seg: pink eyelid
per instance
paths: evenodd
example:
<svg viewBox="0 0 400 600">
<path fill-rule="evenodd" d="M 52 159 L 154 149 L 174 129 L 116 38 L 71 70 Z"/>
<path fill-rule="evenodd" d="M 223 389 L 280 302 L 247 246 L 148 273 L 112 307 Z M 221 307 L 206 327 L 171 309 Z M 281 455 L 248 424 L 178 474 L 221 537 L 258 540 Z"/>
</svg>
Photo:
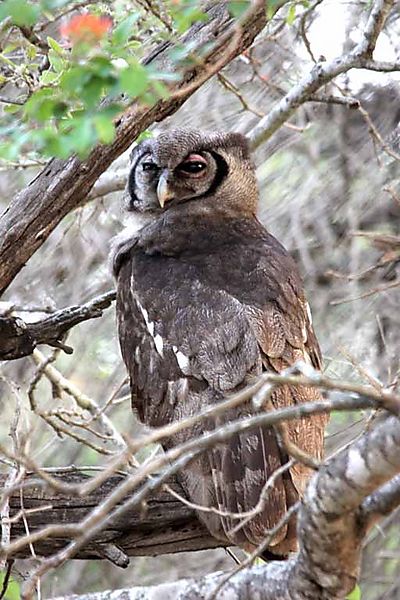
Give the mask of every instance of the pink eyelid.
<svg viewBox="0 0 400 600">
<path fill-rule="evenodd" d="M 194 153 L 187 156 L 183 163 L 192 162 L 199 162 L 204 164 L 208 164 L 207 163 L 206 159 L 202 156 Z"/>
</svg>

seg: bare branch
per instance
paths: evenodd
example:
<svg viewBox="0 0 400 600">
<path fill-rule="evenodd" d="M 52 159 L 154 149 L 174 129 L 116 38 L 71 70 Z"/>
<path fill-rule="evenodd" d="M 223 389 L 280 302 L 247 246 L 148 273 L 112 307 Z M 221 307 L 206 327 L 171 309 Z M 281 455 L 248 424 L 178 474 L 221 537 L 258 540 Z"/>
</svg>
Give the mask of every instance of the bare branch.
<svg viewBox="0 0 400 600">
<path fill-rule="evenodd" d="M 116 297 L 115 291 L 111 290 L 99 296 L 80 306 L 72 306 L 55 312 L 43 319 L 33 323 L 26 323 L 19 317 L 0 317 L 0 360 L 10 360 L 31 354 L 36 346 L 40 344 L 47 344 L 61 348 L 69 353 L 73 352 L 71 348 L 60 343 L 66 332 L 79 323 L 94 318 L 102 316 L 103 310 L 109 307 Z"/>
<path fill-rule="evenodd" d="M 157 598 L 180 600 L 187 598 L 201 600 L 212 597 L 218 587 L 225 583 L 217 597 L 222 600 L 237 600 L 254 597 L 255 590 L 262 590 L 263 600 L 306 600 L 310 598 L 321 600 L 337 600 L 345 597 L 353 589 L 357 579 L 362 545 L 367 529 L 360 521 L 359 507 L 366 506 L 366 498 L 371 495 L 371 503 L 376 508 L 379 503 L 379 494 L 388 497 L 389 484 L 383 485 L 394 477 L 394 487 L 398 487 L 398 474 L 400 470 L 400 423 L 396 417 L 389 417 L 367 432 L 356 442 L 331 459 L 313 478 L 309 485 L 299 512 L 298 525 L 300 548 L 298 555 L 285 562 L 273 562 L 261 567 L 253 567 L 237 573 L 228 579 L 223 573 L 215 573 L 198 580 L 185 580 L 153 587 L 114 591 L 113 599 L 150 600 Z M 70 597 L 79 600 L 106 600 L 109 592 Z"/>
<path fill-rule="evenodd" d="M 329 62 L 318 62 L 307 75 L 303 77 L 297 85 L 292 88 L 264 118 L 260 120 L 250 133 L 250 137 L 253 148 L 257 148 L 268 139 L 278 130 L 280 126 L 290 118 L 300 106 L 325 85 L 339 75 L 348 71 L 353 68 L 366 68 L 366 64 L 372 65 L 371 57 L 378 37 L 384 26 L 387 17 L 393 4 L 393 0 L 375 0 L 366 25 L 362 41 L 349 53 L 338 57 Z"/>
<path fill-rule="evenodd" d="M 384 26 L 390 11 L 394 3 L 393 0 L 375 0 L 372 7 L 364 32 L 363 39 L 357 46 L 357 54 L 363 58 L 371 58 L 375 48 L 378 37 Z"/>
</svg>

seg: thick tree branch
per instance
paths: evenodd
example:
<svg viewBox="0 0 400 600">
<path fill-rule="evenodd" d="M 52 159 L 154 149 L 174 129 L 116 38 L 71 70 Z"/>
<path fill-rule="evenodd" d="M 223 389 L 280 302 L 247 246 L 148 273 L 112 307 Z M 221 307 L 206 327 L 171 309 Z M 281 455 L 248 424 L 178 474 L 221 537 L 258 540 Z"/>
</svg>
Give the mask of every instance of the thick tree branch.
<svg viewBox="0 0 400 600">
<path fill-rule="evenodd" d="M 220 543 L 212 538 L 196 517 L 194 510 L 184 504 L 165 490 L 149 495 L 141 511 L 135 507 L 131 510 L 126 510 L 119 519 L 115 519 L 91 540 L 89 544 L 77 552 L 76 557 L 82 559 L 105 558 L 112 559 L 103 552 L 110 546 L 116 546 L 125 557 L 132 556 L 155 555 L 167 553 L 218 547 Z M 23 505 L 31 534 L 51 525 L 59 527 L 58 536 L 43 538 L 35 542 L 35 550 L 38 556 L 50 556 L 62 548 L 71 538 L 70 526 L 82 520 L 87 514 L 98 506 L 125 478 L 121 475 L 114 475 L 89 494 L 82 496 L 78 494 L 61 492 L 50 488 L 35 475 L 31 474 L 23 481 Z M 9 499 L 12 540 L 25 536 L 26 532 L 21 515 L 21 504 L 20 493 L 17 488 Z M 83 485 L 91 478 L 79 469 L 65 471 L 61 470 L 51 473 L 63 484 Z M 172 490 L 180 495 L 184 495 L 183 490 L 173 477 L 168 483 Z M 30 557 L 30 546 L 24 546 L 16 556 L 23 557 Z M 0 487 L 4 488 L 6 476 L 0 475 Z"/>
<path fill-rule="evenodd" d="M 207 22 L 195 24 L 184 37 L 182 41 L 189 44 L 197 50 L 213 42 L 199 63 L 188 68 L 179 82 L 171 85 L 169 98 L 160 100 L 152 108 L 135 103 L 126 110 L 117 123 L 115 140 L 108 146 L 97 145 L 84 162 L 73 156 L 67 160 L 51 160 L 42 172 L 31 182 L 29 186 L 17 195 L 0 219 L 0 294 L 5 290 L 30 257 L 42 244 L 64 216 L 83 202 L 98 178 L 117 157 L 147 128 L 153 123 L 161 120 L 174 112 L 208 79 L 251 45 L 255 37 L 266 24 L 265 2 L 257 0 L 239 24 L 232 24 L 225 2 L 211 3 L 208 11 L 210 18 Z M 175 71 L 176 68 L 169 57 L 171 44 L 163 43 L 144 61 L 158 67 L 163 71 Z M 273 4 L 275 10 L 286 1 Z"/>
<path fill-rule="evenodd" d="M 109 307 L 115 298 L 115 291 L 111 290 L 99 296 L 80 306 L 73 306 L 62 309 L 39 321 L 32 323 L 26 323 L 19 317 L 0 317 L 0 360 L 8 360 L 20 358 L 31 354 L 38 344 L 48 344 L 56 347 L 60 346 L 69 353 L 73 350 L 62 344 L 61 340 L 67 331 L 77 324 L 86 320 L 102 316 L 104 310 Z"/>
<path fill-rule="evenodd" d="M 362 542 L 368 530 L 359 512 L 371 494 L 377 507 L 380 485 L 384 497 L 388 491 L 388 482 L 400 472 L 400 423 L 397 417 L 389 417 L 366 433 L 357 441 L 327 462 L 313 478 L 308 487 L 303 504 L 299 512 L 298 529 L 300 548 L 298 555 L 284 563 L 272 562 L 265 566 L 244 570 L 233 576 L 218 593 L 218 600 L 241 600 L 255 597 L 262 592 L 262 600 L 308 600 L 312 598 L 320 600 L 343 600 L 354 587 L 358 575 Z M 127 600 L 185 599 L 198 600 L 211 599 L 216 589 L 225 576 L 221 573 L 215 573 L 198 580 L 183 580 L 175 583 L 152 587 L 113 591 L 113 600 Z M 81 600 L 104 600 L 109 597 L 110 592 L 69 597 Z"/>
</svg>

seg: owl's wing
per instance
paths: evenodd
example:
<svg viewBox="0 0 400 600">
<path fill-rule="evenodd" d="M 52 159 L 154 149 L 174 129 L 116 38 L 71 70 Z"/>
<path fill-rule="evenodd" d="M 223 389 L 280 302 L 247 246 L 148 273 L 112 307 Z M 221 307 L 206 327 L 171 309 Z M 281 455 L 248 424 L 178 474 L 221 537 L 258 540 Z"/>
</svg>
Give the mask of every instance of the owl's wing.
<svg viewBox="0 0 400 600">
<path fill-rule="evenodd" d="M 256 307 L 234 296 L 221 286 L 213 286 L 198 278 L 192 265 L 157 255 L 149 256 L 132 251 L 129 260 L 123 262 L 119 273 L 117 307 L 122 352 L 131 377 L 133 402 L 142 421 L 152 426 L 159 426 L 198 412 L 244 386 L 265 369 L 281 370 L 301 358 L 310 360 L 317 366 L 320 354 L 307 315 L 306 306 L 291 282 L 277 278 L 276 300 Z M 205 506 L 215 506 L 223 512 L 238 513 L 252 510 L 258 503 L 266 482 L 273 472 L 288 460 L 272 429 L 257 428 L 249 432 L 236 434 L 191 463 L 182 474 L 182 482 L 192 502 Z M 246 526 L 234 531 L 238 519 L 199 512 L 199 516 L 214 535 L 246 548 L 254 547 L 264 539 L 267 531 L 274 526 L 296 500 L 303 487 L 297 482 L 304 479 L 304 474 L 293 471 L 276 478 L 263 508 Z M 305 424 L 299 422 L 290 428 L 290 438 L 304 449 L 321 454 L 323 428 L 306 426 L 306 432 L 301 431 Z M 252 411 L 249 404 L 178 435 L 169 442 L 174 445 L 240 417 L 248 416 Z M 273 395 L 273 405 L 279 406 L 302 402 L 316 396 L 314 390 L 289 388 L 282 388 Z M 289 527 L 281 530 L 270 543 L 277 553 L 286 554 L 295 547 L 293 530 Z M 267 285 L 271 274 L 268 270 L 264 279 L 261 266 L 257 286 Z"/>
<path fill-rule="evenodd" d="M 250 309 L 248 313 L 248 317 L 255 331 L 261 352 L 263 370 L 279 373 L 300 361 L 310 365 L 317 369 L 321 369 L 322 365 L 320 350 L 312 325 L 309 306 L 301 289 L 298 295 L 293 293 L 293 289 L 289 288 L 285 290 L 286 298 L 292 295 L 292 307 L 284 311 L 275 303 L 268 303 L 260 310 Z M 315 415 L 315 416 L 287 422 L 282 425 L 289 440 L 304 452 L 318 459 L 322 458 L 324 443 L 324 432 L 328 419 L 328 415 Z M 274 390 L 265 408 L 280 408 L 315 401 L 322 400 L 321 391 L 315 387 L 307 386 L 296 387 L 285 384 Z M 310 469 L 299 463 L 290 469 L 291 478 L 297 492 L 302 496 L 311 473 Z"/>
</svg>

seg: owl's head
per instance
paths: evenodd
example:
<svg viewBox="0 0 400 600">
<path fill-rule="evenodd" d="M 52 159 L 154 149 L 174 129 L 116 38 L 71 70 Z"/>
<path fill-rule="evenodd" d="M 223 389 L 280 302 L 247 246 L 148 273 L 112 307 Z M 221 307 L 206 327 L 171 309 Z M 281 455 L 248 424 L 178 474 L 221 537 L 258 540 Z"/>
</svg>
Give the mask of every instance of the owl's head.
<svg viewBox="0 0 400 600">
<path fill-rule="evenodd" d="M 185 203 L 210 201 L 222 209 L 226 208 L 246 210 L 255 213 L 258 195 L 254 167 L 250 157 L 247 139 L 239 133 L 221 133 L 209 134 L 197 130 L 175 129 L 161 134 L 156 138 L 147 140 L 139 144 L 133 151 L 131 157 L 131 169 L 128 182 L 129 203 L 128 210 L 143 213 L 160 213 Z"/>
</svg>

